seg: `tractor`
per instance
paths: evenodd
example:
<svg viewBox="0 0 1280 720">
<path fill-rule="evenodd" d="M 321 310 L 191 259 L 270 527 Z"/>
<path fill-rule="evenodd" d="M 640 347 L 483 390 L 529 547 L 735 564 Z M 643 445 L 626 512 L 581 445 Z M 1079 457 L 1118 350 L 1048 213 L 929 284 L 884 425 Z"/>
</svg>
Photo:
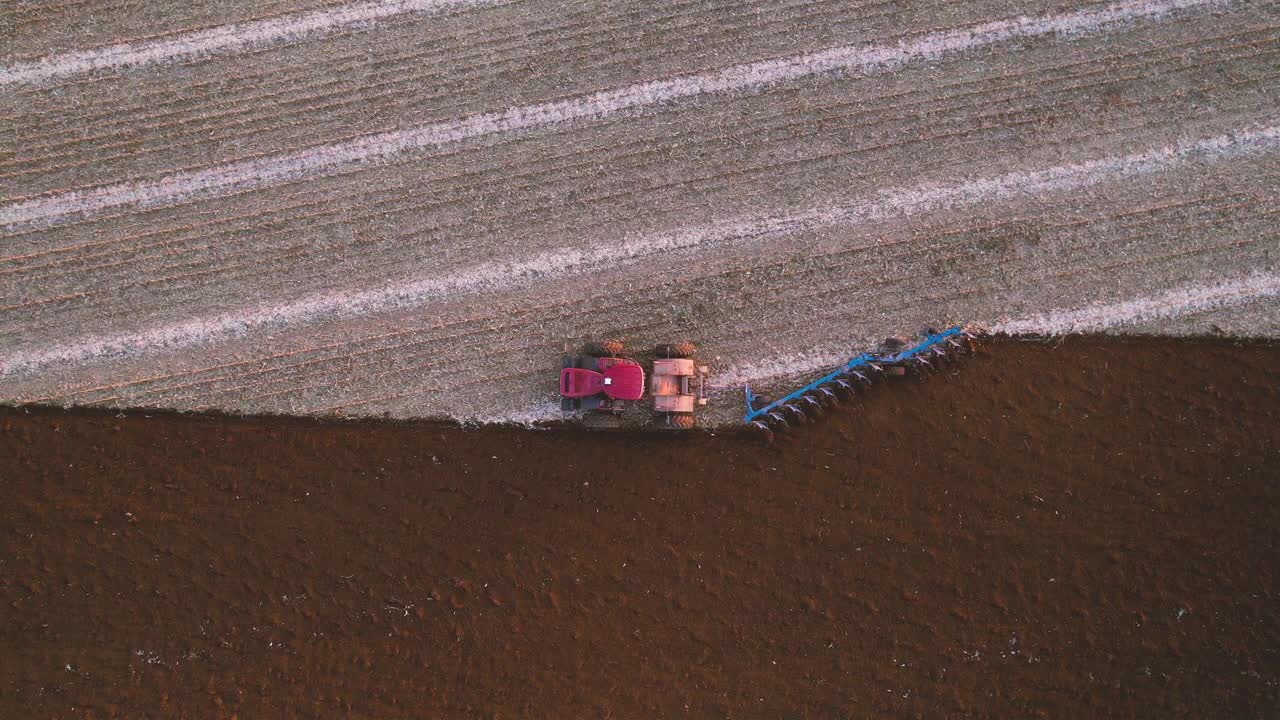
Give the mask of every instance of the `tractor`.
<svg viewBox="0 0 1280 720">
<path fill-rule="evenodd" d="M 619 341 L 588 344 L 581 353 L 574 353 L 567 345 L 560 377 L 561 409 L 567 413 L 581 413 L 582 422 L 589 427 L 622 427 L 626 418 L 628 404 L 643 399 L 646 389 L 646 373 L 640 361 L 624 356 L 624 347 Z M 652 419 L 658 427 L 668 429 L 689 429 L 695 426 L 695 408 L 707 404 L 707 366 L 697 366 L 692 357 L 697 349 L 689 343 L 659 345 L 654 350 L 648 390 L 653 399 Z"/>
</svg>

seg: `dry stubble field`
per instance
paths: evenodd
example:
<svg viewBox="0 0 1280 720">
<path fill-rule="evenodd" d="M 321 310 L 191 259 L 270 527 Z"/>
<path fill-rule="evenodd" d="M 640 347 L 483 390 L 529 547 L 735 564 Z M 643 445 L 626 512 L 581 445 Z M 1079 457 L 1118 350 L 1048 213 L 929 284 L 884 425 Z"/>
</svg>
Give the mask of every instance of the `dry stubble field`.
<svg viewBox="0 0 1280 720">
<path fill-rule="evenodd" d="M 1013 333 L 1102 332 L 1280 334 L 1276 231 L 1280 13 L 1274 3 L 1167 0 L 1136 2 L 787 2 L 561 3 L 419 1 L 403 3 L 20 3 L 1 10 L 0 244 L 0 396 L 7 402 L 281 413 L 536 420 L 553 415 L 554 376 L 562 343 L 610 335 L 640 347 L 671 338 L 696 341 L 724 384 L 814 370 L 885 336 L 957 321 L 978 321 Z M 723 395 L 710 419 L 732 419 L 737 399 Z"/>
</svg>

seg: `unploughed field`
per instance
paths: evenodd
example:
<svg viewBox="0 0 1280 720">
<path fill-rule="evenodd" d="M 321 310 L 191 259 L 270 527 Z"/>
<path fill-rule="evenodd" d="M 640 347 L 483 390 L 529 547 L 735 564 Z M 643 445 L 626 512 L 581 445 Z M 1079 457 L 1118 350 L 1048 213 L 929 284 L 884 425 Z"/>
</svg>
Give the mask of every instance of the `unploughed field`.
<svg viewBox="0 0 1280 720">
<path fill-rule="evenodd" d="M 864 2 L 383 2 L 90 3 L 67 1 L 0 8 L 0 399 L 7 403 L 200 409 L 247 413 L 534 421 L 554 416 L 554 375 L 563 343 L 616 337 L 638 348 L 677 339 L 697 342 L 724 385 L 810 372 L 890 335 L 970 320 L 1018 333 L 1097 332 L 1280 336 L 1277 213 L 1280 183 L 1280 14 L 1275 3 L 1209 0 Z M 730 422 L 738 409 L 726 395 L 705 419 Z"/>
</svg>

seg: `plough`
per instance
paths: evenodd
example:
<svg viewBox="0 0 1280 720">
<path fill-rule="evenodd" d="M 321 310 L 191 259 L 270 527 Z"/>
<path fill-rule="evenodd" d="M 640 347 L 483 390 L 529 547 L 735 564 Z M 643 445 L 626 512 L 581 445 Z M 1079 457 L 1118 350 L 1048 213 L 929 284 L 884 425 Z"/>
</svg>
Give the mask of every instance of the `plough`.
<svg viewBox="0 0 1280 720">
<path fill-rule="evenodd" d="M 774 432 L 789 428 L 792 424 L 805 424 L 810 416 L 853 395 L 858 384 L 869 383 L 876 374 L 903 375 L 911 366 L 920 369 L 929 368 L 950 351 L 971 352 L 975 347 L 978 334 L 964 326 L 957 325 L 940 332 L 928 332 L 922 341 L 901 351 L 882 354 L 861 353 L 840 367 L 775 401 L 754 393 L 748 383 L 744 385 L 746 409 L 744 420 L 749 426 L 763 433 L 767 439 L 772 440 Z"/>
</svg>

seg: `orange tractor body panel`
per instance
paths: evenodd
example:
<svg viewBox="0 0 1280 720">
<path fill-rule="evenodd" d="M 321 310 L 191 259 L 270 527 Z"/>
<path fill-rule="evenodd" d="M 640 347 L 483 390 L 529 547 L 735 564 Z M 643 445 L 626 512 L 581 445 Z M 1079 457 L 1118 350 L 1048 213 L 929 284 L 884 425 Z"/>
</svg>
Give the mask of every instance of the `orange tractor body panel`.
<svg viewBox="0 0 1280 720">
<path fill-rule="evenodd" d="M 654 410 L 659 413 L 670 412 L 693 413 L 699 398 L 690 386 L 691 380 L 696 375 L 696 368 L 693 359 L 655 359 L 651 380 L 650 390 L 654 400 Z"/>
</svg>

